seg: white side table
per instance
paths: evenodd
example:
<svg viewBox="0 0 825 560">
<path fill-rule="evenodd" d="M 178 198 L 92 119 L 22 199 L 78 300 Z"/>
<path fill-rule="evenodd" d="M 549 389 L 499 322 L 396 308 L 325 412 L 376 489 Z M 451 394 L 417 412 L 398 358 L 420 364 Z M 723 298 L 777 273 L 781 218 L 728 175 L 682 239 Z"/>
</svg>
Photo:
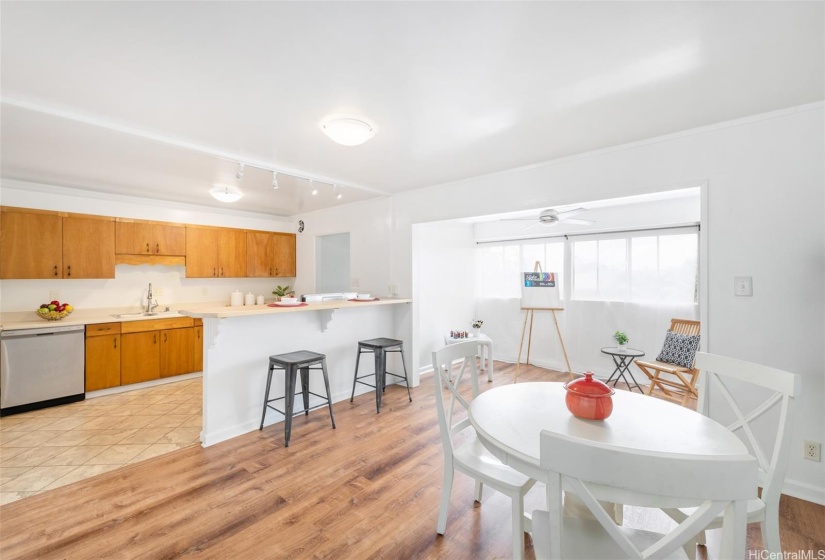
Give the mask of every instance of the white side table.
<svg viewBox="0 0 825 560">
<path fill-rule="evenodd" d="M 482 371 L 486 370 L 488 382 L 493 382 L 493 364 L 492 360 L 493 346 L 492 340 L 486 334 L 479 333 L 478 337 L 470 333 L 466 338 L 452 338 L 449 334 L 445 334 L 444 339 L 445 345 L 453 344 L 458 342 L 473 341 L 478 342 L 480 346 L 480 355 L 481 361 L 480 366 Z"/>
</svg>

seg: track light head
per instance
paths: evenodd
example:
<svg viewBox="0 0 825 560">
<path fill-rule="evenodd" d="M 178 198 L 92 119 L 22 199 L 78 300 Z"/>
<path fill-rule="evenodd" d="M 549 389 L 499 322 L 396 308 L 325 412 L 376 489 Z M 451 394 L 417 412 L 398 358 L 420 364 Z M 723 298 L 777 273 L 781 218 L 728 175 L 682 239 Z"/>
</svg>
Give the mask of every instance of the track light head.
<svg viewBox="0 0 825 560">
<path fill-rule="evenodd" d="M 279 187 L 277 175 L 277 172 L 273 171 L 272 188 L 276 191 Z"/>
<path fill-rule="evenodd" d="M 244 175 L 244 170 L 245 166 L 244 164 L 239 162 L 239 169 L 237 173 L 236 172 L 236 177 L 238 180 L 242 180 Z"/>
</svg>

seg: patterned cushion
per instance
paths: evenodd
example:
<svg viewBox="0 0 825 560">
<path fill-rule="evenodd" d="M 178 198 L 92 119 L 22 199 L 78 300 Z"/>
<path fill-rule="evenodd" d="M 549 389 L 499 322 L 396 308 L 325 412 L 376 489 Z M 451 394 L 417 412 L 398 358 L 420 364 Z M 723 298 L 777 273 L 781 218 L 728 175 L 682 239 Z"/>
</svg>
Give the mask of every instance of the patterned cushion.
<svg viewBox="0 0 825 560">
<path fill-rule="evenodd" d="M 677 333 L 668 330 L 662 350 L 656 360 L 662 362 L 668 363 L 692 369 L 695 355 L 698 349 L 700 338 L 699 334 L 690 336 Z"/>
</svg>

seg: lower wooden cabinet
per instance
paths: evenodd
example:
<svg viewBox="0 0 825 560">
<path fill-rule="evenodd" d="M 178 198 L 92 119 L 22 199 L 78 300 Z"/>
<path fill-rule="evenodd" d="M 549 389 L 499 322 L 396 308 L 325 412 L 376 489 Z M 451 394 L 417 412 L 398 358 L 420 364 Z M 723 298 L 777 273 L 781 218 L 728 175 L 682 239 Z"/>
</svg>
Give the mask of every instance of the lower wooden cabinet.
<svg viewBox="0 0 825 560">
<path fill-rule="evenodd" d="M 85 388 L 86 392 L 104 389 L 121 385 L 121 346 L 120 323 L 107 323 L 87 326 L 85 344 Z"/>
<path fill-rule="evenodd" d="M 121 384 L 123 385 L 159 379 L 160 370 L 159 351 L 159 331 L 149 331 L 122 335 L 122 347 Z"/>
<path fill-rule="evenodd" d="M 160 377 L 169 377 L 195 371 L 194 366 L 194 355 L 192 350 L 194 338 L 194 327 L 189 328 L 169 329 L 160 332 Z"/>
<path fill-rule="evenodd" d="M 86 391 L 94 391 L 117 386 L 121 384 L 120 373 L 121 358 L 120 335 L 109 335 L 89 338 L 86 339 Z"/>
<path fill-rule="evenodd" d="M 197 319 L 195 324 L 194 331 L 195 335 L 193 349 L 193 371 L 203 371 L 203 328 L 201 319 Z"/>
<path fill-rule="evenodd" d="M 203 370 L 203 330 L 202 321 L 189 318 L 171 318 L 128 322 L 87 325 L 86 338 L 86 388 L 87 392 L 174 376 Z"/>
</svg>

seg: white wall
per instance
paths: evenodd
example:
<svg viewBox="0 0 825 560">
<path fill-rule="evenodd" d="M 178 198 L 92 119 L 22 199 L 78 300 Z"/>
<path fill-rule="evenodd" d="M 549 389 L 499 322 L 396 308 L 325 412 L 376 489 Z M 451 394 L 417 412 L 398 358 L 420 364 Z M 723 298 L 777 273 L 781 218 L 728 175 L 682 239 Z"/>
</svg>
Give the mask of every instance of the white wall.
<svg viewBox="0 0 825 560">
<path fill-rule="evenodd" d="M 433 351 L 444 346 L 444 335 L 452 330 L 472 330 L 471 322 L 475 318 L 476 302 L 474 291 L 476 267 L 472 224 L 448 222 L 414 226 L 414 280 L 413 299 L 415 300 L 420 328 L 416 348 L 421 369 L 428 370 L 432 362 L 431 355 Z"/>
<path fill-rule="evenodd" d="M 148 283 L 152 283 L 156 298 L 161 306 L 204 301 L 229 301 L 229 294 L 236 289 L 271 298 L 276 284 L 291 283 L 293 279 L 240 278 L 207 279 L 196 278 L 186 279 L 184 266 L 139 265 L 116 265 L 115 279 L 74 279 L 0 280 L 0 311 L 4 312 L 33 310 L 42 303 L 51 299 L 50 294 L 57 291 L 59 300 L 71 303 L 77 309 L 138 306 L 144 304 Z M 99 194 L 62 187 L 34 184 L 4 179 L 0 185 L 0 205 L 99 215 L 263 230 L 295 232 L 294 221 L 278 219 L 268 216 L 228 210 L 223 212 L 201 207 L 120 196 Z"/>
<path fill-rule="evenodd" d="M 825 441 L 825 418 L 823 411 L 825 275 L 825 206 L 823 168 L 825 141 L 823 102 L 811 105 L 529 167 L 395 195 L 393 203 L 394 274 L 401 293 L 411 293 L 413 285 L 413 224 L 606 199 L 661 190 L 665 186 L 707 180 L 709 215 L 704 232 L 708 237 L 708 300 L 709 318 L 703 327 L 709 351 L 800 373 L 804 389 L 793 439 L 786 492 L 825 504 L 825 464 L 802 460 L 802 439 Z M 736 298 L 733 292 L 734 275 L 753 275 L 754 298 Z M 414 319 L 413 332 L 419 337 L 421 327 Z"/>
</svg>

